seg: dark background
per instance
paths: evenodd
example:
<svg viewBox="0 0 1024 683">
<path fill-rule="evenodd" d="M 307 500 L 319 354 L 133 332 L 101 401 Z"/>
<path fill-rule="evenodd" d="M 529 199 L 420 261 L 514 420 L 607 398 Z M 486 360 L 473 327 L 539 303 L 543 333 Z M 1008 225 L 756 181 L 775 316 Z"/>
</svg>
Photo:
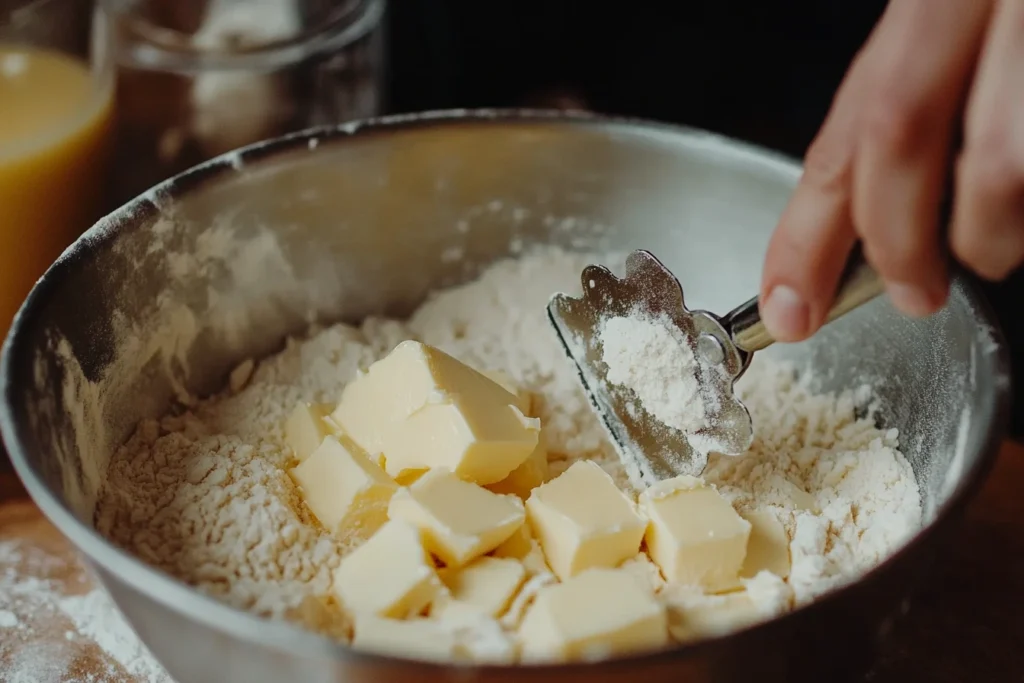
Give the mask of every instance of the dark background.
<svg viewBox="0 0 1024 683">
<path fill-rule="evenodd" d="M 570 94 L 590 110 L 688 124 L 744 139 L 801 157 L 820 125 L 848 65 L 884 9 L 886 0 L 793 0 L 750 2 L 739 0 L 609 3 L 564 0 L 489 0 L 392 0 L 389 8 L 390 110 L 399 112 L 456 107 L 493 107 L 551 103 L 553 94 Z M 1024 386 L 1024 321 L 1019 311 L 1024 300 L 1024 272 L 1019 271 L 1005 283 L 983 285 L 1014 350 L 1014 386 Z M 1014 435 L 1024 435 L 1024 402 L 1017 400 L 1014 412 Z"/>
</svg>

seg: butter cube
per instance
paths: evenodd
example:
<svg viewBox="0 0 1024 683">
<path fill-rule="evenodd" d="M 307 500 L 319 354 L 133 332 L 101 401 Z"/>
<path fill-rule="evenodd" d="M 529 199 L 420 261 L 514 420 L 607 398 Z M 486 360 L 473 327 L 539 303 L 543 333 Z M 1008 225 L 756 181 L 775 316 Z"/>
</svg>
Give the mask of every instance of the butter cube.
<svg viewBox="0 0 1024 683">
<path fill-rule="evenodd" d="M 369 614 L 400 619 L 420 614 L 435 597 L 442 587 L 431 560 L 422 544 L 419 529 L 404 522 L 392 520 L 388 522 L 366 542 L 343 558 L 333 577 L 333 593 L 342 607 L 355 614 Z"/>
<path fill-rule="evenodd" d="M 354 649 L 378 654 L 436 662 L 449 662 L 459 658 L 460 650 L 455 634 L 436 622 L 425 619 L 402 620 L 378 617 L 371 614 L 360 614 L 355 619 L 352 645 Z"/>
<path fill-rule="evenodd" d="M 541 590 L 550 585 L 555 585 L 559 582 L 553 573 L 543 572 L 532 575 L 523 585 L 500 620 L 502 627 L 509 630 L 517 630 L 520 626 L 528 609 L 534 602 Z"/>
<path fill-rule="evenodd" d="M 517 497 L 495 494 L 480 486 L 460 479 L 449 470 L 438 468 L 429 471 L 408 487 L 400 489 L 391 499 L 388 514 L 391 519 L 401 519 L 421 529 L 426 547 L 449 567 L 461 567 L 474 559 L 493 550 L 510 537 L 525 521 L 524 505 Z"/>
<path fill-rule="evenodd" d="M 646 524 L 631 502 L 615 485 L 610 476 L 595 463 L 579 460 L 558 477 L 535 489 L 526 504 L 529 522 L 540 543 L 550 568 L 563 581 L 591 567 L 614 567 L 637 554 L 643 537 Z"/>
<path fill-rule="evenodd" d="M 519 630 L 524 661 L 539 661 L 590 660 L 657 649 L 668 644 L 668 623 L 665 609 L 633 576 L 618 570 L 598 568 L 588 570 L 563 583 L 542 588 L 524 618 Z"/>
<path fill-rule="evenodd" d="M 751 525 L 736 513 L 732 506 L 713 489 L 696 477 L 683 476 L 659 482 L 640 495 L 640 508 L 649 520 L 645 538 L 649 555 L 661 569 L 667 581 L 700 586 L 711 592 L 724 591 L 739 587 L 739 573 L 744 561 Z"/>
<path fill-rule="evenodd" d="M 549 477 L 549 466 L 547 452 L 543 445 L 539 443 L 535 449 L 525 461 L 504 479 L 487 487 L 491 492 L 515 495 L 524 500 L 528 499 L 533 489 L 545 483 Z"/>
<path fill-rule="evenodd" d="M 619 570 L 630 574 L 640 582 L 645 587 L 656 593 L 662 589 L 665 585 L 665 581 L 661 574 L 660 569 L 652 561 L 646 553 L 642 552 L 620 565 Z"/>
<path fill-rule="evenodd" d="M 487 616 L 498 617 L 505 611 L 526 577 L 526 571 L 522 564 L 514 559 L 487 557 L 481 557 L 463 568 L 454 570 L 446 569 L 439 572 L 441 579 L 449 590 L 451 600 Z"/>
<path fill-rule="evenodd" d="M 770 510 L 756 510 L 741 514 L 751 527 L 745 558 L 740 573 L 741 578 L 753 578 L 764 569 L 783 579 L 788 577 L 791 566 L 789 547 L 789 538 L 784 526 Z"/>
<path fill-rule="evenodd" d="M 441 623 L 444 627 L 453 632 L 461 652 L 470 662 L 493 665 L 507 665 L 515 663 L 518 655 L 518 645 L 512 634 L 507 633 L 497 619 L 468 611 L 461 614 L 447 613 Z"/>
<path fill-rule="evenodd" d="M 537 446 L 540 427 L 539 420 L 527 417 L 518 406 L 519 398 L 485 376 L 437 349 L 415 341 L 405 341 L 346 387 L 332 418 L 361 447 L 372 455 L 383 454 L 387 472 L 396 477 L 407 471 L 445 466 L 463 479 L 483 485 L 499 482 L 524 462 Z"/>
<path fill-rule="evenodd" d="M 524 415 L 536 417 L 532 412 L 532 395 L 527 391 L 521 388 L 516 381 L 503 371 L 497 370 L 492 370 L 481 373 L 499 385 L 511 394 L 515 396 L 517 400 L 515 404 Z"/>
<path fill-rule="evenodd" d="M 668 607 L 669 621 L 669 631 L 673 639 L 682 643 L 686 643 L 725 635 L 762 621 L 770 617 L 763 613 L 745 591 L 741 591 L 719 595 L 703 595 L 695 594 L 688 597 L 683 597 L 670 593 L 663 595 Z"/>
<path fill-rule="evenodd" d="M 498 558 L 509 558 L 518 560 L 522 560 L 533 550 L 534 544 L 530 529 L 528 524 L 523 524 L 505 541 L 493 550 L 492 555 Z"/>
<path fill-rule="evenodd" d="M 307 403 L 299 403 L 292 412 L 285 423 L 285 438 L 295 457 L 301 462 L 306 460 L 332 431 L 324 420 L 325 416 L 331 411 L 329 406 Z"/>
<path fill-rule="evenodd" d="M 354 447 L 348 448 L 336 437 L 328 435 L 306 460 L 290 470 L 290 476 L 299 487 L 306 504 L 322 525 L 335 536 L 361 540 L 365 540 L 387 521 L 388 503 L 399 486 L 379 467 Z"/>
<path fill-rule="evenodd" d="M 405 487 L 412 485 L 414 483 L 425 474 L 429 470 L 406 470 L 395 478 L 396 483 L 400 486 Z"/>
</svg>

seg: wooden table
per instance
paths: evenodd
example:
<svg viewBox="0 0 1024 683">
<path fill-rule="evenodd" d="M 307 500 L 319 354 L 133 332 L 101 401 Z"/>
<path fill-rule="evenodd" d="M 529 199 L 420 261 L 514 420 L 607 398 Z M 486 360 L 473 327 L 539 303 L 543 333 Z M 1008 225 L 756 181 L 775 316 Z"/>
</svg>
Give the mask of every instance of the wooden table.
<svg viewBox="0 0 1024 683">
<path fill-rule="evenodd" d="M 931 683 L 1006 683 L 1024 680 L 1024 446 L 1007 442 L 1002 450 L 995 470 L 956 536 L 951 540 L 946 563 L 938 567 L 901 628 L 895 633 L 891 651 L 867 679 L 873 683 L 902 683 L 920 681 Z M 18 539 L 25 548 L 33 548 L 55 560 L 43 565 L 67 592 L 77 594 L 89 590 L 92 583 L 67 543 L 26 498 L 13 475 L 0 473 L 0 537 L 0 543 Z M 35 683 L 82 681 L 90 683 L 145 683 L 139 676 L 134 677 L 97 645 L 65 623 L 56 629 L 42 613 L 26 638 L 22 636 L 15 647 L 43 652 L 49 647 L 64 654 L 60 667 L 50 667 L 40 660 L 40 669 L 29 679 Z M 4 657 L 12 658 L 11 649 L 0 636 L 0 676 L 2 680 Z M 38 571 L 30 567 L 18 571 Z"/>
</svg>

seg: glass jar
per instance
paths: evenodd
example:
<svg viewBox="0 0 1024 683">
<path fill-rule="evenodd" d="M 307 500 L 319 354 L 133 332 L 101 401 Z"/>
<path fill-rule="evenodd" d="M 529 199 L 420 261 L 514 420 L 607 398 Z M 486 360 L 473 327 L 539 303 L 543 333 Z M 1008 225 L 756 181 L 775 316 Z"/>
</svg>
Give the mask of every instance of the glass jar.
<svg viewBox="0 0 1024 683">
<path fill-rule="evenodd" d="M 4 337 L 12 317 L 35 282 L 68 245 L 104 213 L 105 183 L 113 119 L 113 70 L 109 31 L 102 18 L 94 15 L 91 0 L 0 0 L 0 338 Z"/>
<path fill-rule="evenodd" d="M 226 151 L 267 138 L 309 127 L 377 115 L 383 109 L 385 0 L 99 0 L 114 29 L 117 68 L 119 121 L 113 180 L 116 201 L 123 202 L 169 176 Z"/>
</svg>

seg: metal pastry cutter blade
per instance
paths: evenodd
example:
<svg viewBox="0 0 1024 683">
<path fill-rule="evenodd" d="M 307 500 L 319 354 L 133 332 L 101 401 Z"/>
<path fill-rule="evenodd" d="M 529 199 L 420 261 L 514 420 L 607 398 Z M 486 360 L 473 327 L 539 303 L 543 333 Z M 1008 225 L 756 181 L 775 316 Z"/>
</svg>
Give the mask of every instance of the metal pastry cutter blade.
<svg viewBox="0 0 1024 683">
<path fill-rule="evenodd" d="M 648 251 L 638 250 L 627 257 L 625 278 L 619 279 L 604 266 L 590 265 L 582 272 L 583 297 L 577 298 L 557 293 L 548 304 L 548 315 L 568 356 L 575 362 L 583 386 L 613 442 L 635 486 L 643 487 L 676 475 L 700 475 L 706 465 L 709 451 L 737 455 L 747 451 L 753 439 L 751 416 L 734 394 L 733 384 L 746 368 L 751 356 L 736 347 L 721 320 L 711 313 L 686 309 L 681 284 L 663 264 Z M 698 379 L 711 426 L 690 436 L 661 423 L 644 409 L 631 389 L 612 385 L 606 379 L 607 367 L 602 360 L 600 330 L 603 322 L 612 317 L 629 315 L 637 311 L 657 316 L 664 313 L 682 332 L 698 359 Z"/>
</svg>

